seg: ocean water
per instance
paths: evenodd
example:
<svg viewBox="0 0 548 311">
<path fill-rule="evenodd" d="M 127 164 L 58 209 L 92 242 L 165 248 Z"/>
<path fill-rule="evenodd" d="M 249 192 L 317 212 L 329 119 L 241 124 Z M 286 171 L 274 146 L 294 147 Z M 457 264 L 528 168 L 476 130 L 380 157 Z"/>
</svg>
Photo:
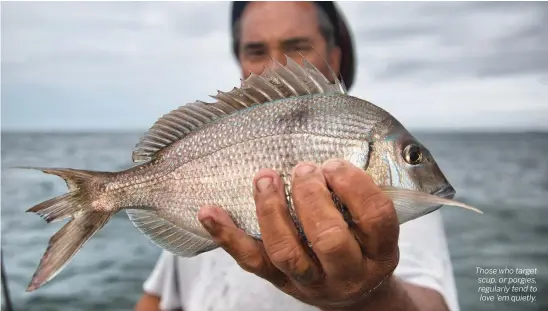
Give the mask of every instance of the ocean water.
<svg viewBox="0 0 548 311">
<path fill-rule="evenodd" d="M 487 133 L 419 133 L 415 135 L 430 148 L 447 177 L 457 190 L 457 198 L 480 208 L 486 213 L 482 215 L 451 207 L 442 209 L 456 279 L 461 310 L 548 310 L 548 133 L 491 134 Z M 98 233 L 85 246 L 53 281 L 37 291 L 26 294 L 25 289 L 51 236 L 61 227 L 60 223 L 46 224 L 38 215 L 23 212 L 35 204 L 66 192 L 66 185 L 60 178 L 39 172 L 7 169 L 16 165 L 83 168 L 97 170 L 119 170 L 131 166 L 131 151 L 139 137 L 140 133 L 92 133 L 56 134 L 2 133 L 1 219 L 2 247 L 8 283 L 15 310 L 37 311 L 108 310 L 131 310 L 141 294 L 142 284 L 151 271 L 161 251 L 134 228 L 124 213 L 119 213 Z M 536 302 L 481 302 L 476 268 L 525 268 L 536 269 L 535 280 Z"/>
</svg>

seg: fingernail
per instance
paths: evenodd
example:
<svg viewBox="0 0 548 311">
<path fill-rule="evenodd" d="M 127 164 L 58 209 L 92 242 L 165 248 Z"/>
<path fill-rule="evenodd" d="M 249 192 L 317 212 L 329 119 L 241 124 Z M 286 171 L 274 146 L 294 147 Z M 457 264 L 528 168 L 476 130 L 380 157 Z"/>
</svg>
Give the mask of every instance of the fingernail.
<svg viewBox="0 0 548 311">
<path fill-rule="evenodd" d="M 201 222 L 205 228 L 209 231 L 213 231 L 215 227 L 215 223 L 213 219 L 209 218 L 207 218 L 201 221 Z"/>
<path fill-rule="evenodd" d="M 307 174 L 312 173 L 316 168 L 317 167 L 313 164 L 309 163 L 300 163 L 296 166 L 295 171 L 295 175 L 298 176 L 303 176 Z"/>
<path fill-rule="evenodd" d="M 337 159 L 332 159 L 325 162 L 324 163 L 322 167 L 325 172 L 332 172 L 336 170 L 342 166 L 343 164 L 343 162 L 341 160 Z"/>
<path fill-rule="evenodd" d="M 261 192 L 265 192 L 269 189 L 272 184 L 273 181 L 271 177 L 267 176 L 259 178 L 256 182 L 256 186 L 258 191 Z"/>
</svg>

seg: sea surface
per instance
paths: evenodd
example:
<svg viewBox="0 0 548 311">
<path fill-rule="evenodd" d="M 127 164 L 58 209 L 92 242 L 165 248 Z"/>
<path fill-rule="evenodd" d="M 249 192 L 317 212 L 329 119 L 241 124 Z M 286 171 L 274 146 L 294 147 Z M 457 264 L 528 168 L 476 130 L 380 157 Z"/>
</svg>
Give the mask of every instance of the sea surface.
<svg viewBox="0 0 548 311">
<path fill-rule="evenodd" d="M 461 310 L 530 310 L 548 310 L 548 133 L 495 134 L 491 133 L 415 133 L 418 138 L 429 147 L 449 180 L 457 190 L 457 198 L 484 210 L 483 215 L 452 207 L 442 208 L 458 291 Z M 64 134 L 2 133 L 1 142 L 1 230 L 2 248 L 8 283 L 15 311 L 131 310 L 142 292 L 142 284 L 151 271 L 161 251 L 130 223 L 125 213 L 119 213 L 99 232 L 94 236 L 53 281 L 37 291 L 30 293 L 24 292 L 51 237 L 60 227 L 61 223 L 47 224 L 38 216 L 24 211 L 35 204 L 66 192 L 66 184 L 57 177 L 33 171 L 7 169 L 12 166 L 70 167 L 97 170 L 121 170 L 131 166 L 131 152 L 141 133 L 84 133 Z M 536 302 L 481 302 L 476 268 L 525 268 L 536 269 L 536 274 L 528 276 L 535 278 Z"/>
</svg>

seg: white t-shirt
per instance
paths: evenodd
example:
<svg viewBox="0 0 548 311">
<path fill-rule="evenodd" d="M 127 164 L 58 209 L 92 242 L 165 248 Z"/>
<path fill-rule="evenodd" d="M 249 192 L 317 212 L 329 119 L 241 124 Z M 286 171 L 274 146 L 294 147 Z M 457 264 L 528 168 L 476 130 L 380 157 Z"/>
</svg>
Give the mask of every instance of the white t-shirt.
<svg viewBox="0 0 548 311">
<path fill-rule="evenodd" d="M 222 249 L 219 248 L 192 258 L 181 258 L 164 251 L 158 261 L 152 273 L 144 285 L 144 291 L 161 297 L 160 307 L 163 311 L 182 307 L 184 311 L 220 311 L 242 310 L 271 311 L 287 310 L 298 311 L 317 311 L 317 308 L 307 305 L 280 291 L 267 281 L 240 268 L 233 258 Z M 401 225 L 399 242 L 400 252 L 400 262 L 394 274 L 405 281 L 435 290 L 442 294 L 451 311 L 459 311 L 456 289 L 440 210 Z"/>
</svg>

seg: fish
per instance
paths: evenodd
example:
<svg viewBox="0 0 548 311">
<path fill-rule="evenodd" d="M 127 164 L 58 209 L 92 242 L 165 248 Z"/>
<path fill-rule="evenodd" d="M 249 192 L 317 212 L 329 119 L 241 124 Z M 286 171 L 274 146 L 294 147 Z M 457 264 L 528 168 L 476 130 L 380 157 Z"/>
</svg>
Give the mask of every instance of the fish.
<svg viewBox="0 0 548 311">
<path fill-rule="evenodd" d="M 446 178 L 428 148 L 420 142 L 390 113 L 368 101 L 349 95 L 344 83 L 328 65 L 331 81 L 303 56 L 301 65 L 287 55 L 285 65 L 273 60 L 273 66 L 267 67 L 259 74 L 252 73 L 229 92 L 217 91 L 214 102 L 197 101 L 185 104 L 160 117 L 140 139 L 132 153 L 133 167 L 114 172 L 69 168 L 19 167 L 38 170 L 61 178 L 67 183 L 68 192 L 38 204 L 27 210 L 40 216 L 48 223 L 69 219 L 67 223 L 49 239 L 48 245 L 27 288 L 29 292 L 38 289 L 61 272 L 83 245 L 117 213 L 123 210 L 138 230 L 159 247 L 180 257 L 194 257 L 219 247 L 197 219 L 198 210 L 205 205 L 221 207 L 245 233 L 259 240 L 261 235 L 255 211 L 252 180 L 259 169 L 268 168 L 276 170 L 284 181 L 288 210 L 302 238 L 307 240 L 293 205 L 291 195 L 291 170 L 299 162 L 308 161 L 320 164 L 331 158 L 343 159 L 367 172 L 386 195 L 392 199 L 399 223 L 402 224 L 437 210 L 443 205 L 453 205 L 482 213 L 478 209 L 453 199 L 456 191 Z M 332 192 L 336 205 L 350 226 L 352 220 L 346 208 Z"/>
</svg>

